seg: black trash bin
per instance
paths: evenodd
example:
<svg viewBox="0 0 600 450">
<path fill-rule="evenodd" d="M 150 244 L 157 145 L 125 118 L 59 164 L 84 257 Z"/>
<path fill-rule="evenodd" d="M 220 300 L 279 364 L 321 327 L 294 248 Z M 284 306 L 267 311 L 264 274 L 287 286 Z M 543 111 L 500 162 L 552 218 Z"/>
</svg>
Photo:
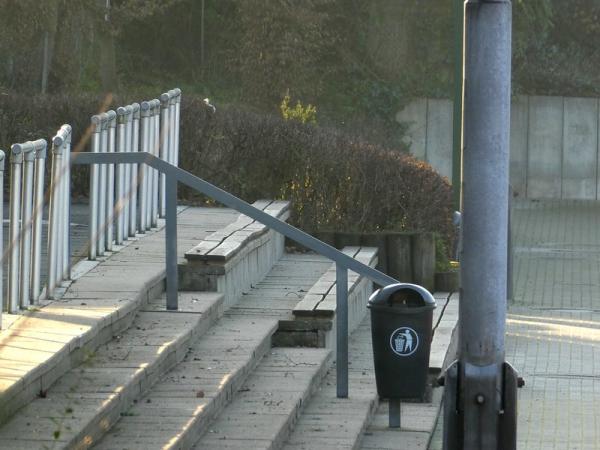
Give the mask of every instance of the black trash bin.
<svg viewBox="0 0 600 450">
<path fill-rule="evenodd" d="M 414 284 L 400 283 L 387 286 L 374 292 L 369 299 L 368 307 L 371 311 L 372 340 L 377 389 L 381 398 L 395 399 L 422 398 L 425 392 L 428 371 L 432 332 L 432 320 L 433 310 L 436 306 L 434 298 L 425 288 Z"/>
</svg>

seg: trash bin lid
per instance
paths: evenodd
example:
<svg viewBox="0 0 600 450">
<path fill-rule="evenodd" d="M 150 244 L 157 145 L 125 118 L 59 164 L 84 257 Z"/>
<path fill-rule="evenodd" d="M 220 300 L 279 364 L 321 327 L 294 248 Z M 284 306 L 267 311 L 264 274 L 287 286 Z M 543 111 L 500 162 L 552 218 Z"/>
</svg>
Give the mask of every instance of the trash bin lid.
<svg viewBox="0 0 600 450">
<path fill-rule="evenodd" d="M 435 300 L 431 293 L 423 287 L 415 284 L 405 283 L 399 283 L 386 286 L 377 290 L 369 297 L 368 308 L 381 310 L 385 309 L 391 312 L 395 311 L 404 313 L 414 313 L 435 308 L 436 304 Z"/>
</svg>

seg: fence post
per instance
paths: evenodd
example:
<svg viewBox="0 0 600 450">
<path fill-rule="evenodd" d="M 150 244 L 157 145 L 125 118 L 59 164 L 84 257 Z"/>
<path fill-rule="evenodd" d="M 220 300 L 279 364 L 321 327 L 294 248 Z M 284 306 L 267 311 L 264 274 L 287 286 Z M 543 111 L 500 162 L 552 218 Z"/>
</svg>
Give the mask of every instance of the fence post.
<svg viewBox="0 0 600 450">
<path fill-rule="evenodd" d="M 348 384 L 348 289 L 348 269 L 336 262 L 336 380 L 337 398 L 347 398 L 349 389 Z"/>
<path fill-rule="evenodd" d="M 124 180 L 123 191 L 124 193 L 122 210 L 123 220 L 122 224 L 123 228 L 123 239 L 128 241 L 129 235 L 129 225 L 131 190 L 132 169 L 131 164 L 123 164 L 124 168 Z M 133 122 L 132 117 L 133 109 L 131 105 L 127 105 L 125 108 L 126 115 L 125 138 L 125 145 L 124 152 L 132 152 L 132 135 L 133 133 L 132 128 Z"/>
<path fill-rule="evenodd" d="M 166 230 L 165 234 L 166 252 L 166 269 L 167 310 L 178 310 L 178 277 L 177 254 L 177 180 L 174 175 L 166 178 Z"/>
<path fill-rule="evenodd" d="M 129 230 L 129 236 L 135 237 L 138 228 L 137 223 L 137 192 L 139 181 L 138 164 L 131 164 L 130 167 L 131 171 L 130 188 L 130 203 Z M 131 104 L 132 110 L 132 139 L 131 146 L 132 144 L 131 152 L 139 152 L 139 141 L 140 119 L 140 105 L 136 103 Z"/>
<path fill-rule="evenodd" d="M 35 148 L 35 164 L 34 171 L 35 171 L 33 207 L 33 255 L 31 267 L 31 282 L 30 286 L 31 292 L 31 304 L 38 304 L 41 289 L 41 260 L 42 238 L 42 224 L 44 204 L 44 185 L 45 163 L 47 152 L 47 145 L 45 140 L 42 144 Z"/>
<path fill-rule="evenodd" d="M 153 117 L 153 152 L 154 156 L 159 157 L 160 153 L 160 100 L 152 99 L 154 112 Z M 152 227 L 157 227 L 157 221 L 159 213 L 159 189 L 160 191 L 159 173 L 157 169 L 153 169 L 153 185 L 152 190 L 153 199 L 152 203 L 151 222 Z"/>
<path fill-rule="evenodd" d="M 4 277 L 4 250 L 3 246 L 4 212 L 4 196 L 0 194 L 0 224 L 2 224 L 0 227 L 0 331 L 2 328 L 2 313 L 4 306 L 4 299 L 6 298 L 4 294 L 4 285 L 3 281 Z M 0 186 L 4 186 L 4 177 L 5 159 L 5 155 L 4 151 L 0 150 Z"/>
<path fill-rule="evenodd" d="M 115 164 L 107 164 L 107 193 L 106 212 L 107 222 L 108 220 L 106 231 L 106 250 L 113 252 L 114 230 L 114 220 L 115 214 L 114 210 L 115 204 L 114 198 L 115 194 Z M 115 111 L 111 110 L 106 113 L 108 120 L 108 144 L 107 153 L 114 153 L 116 144 L 116 115 Z"/>
<path fill-rule="evenodd" d="M 180 113 L 181 93 L 181 89 L 177 88 L 175 89 L 176 97 L 175 120 L 175 127 L 174 131 L 175 135 L 175 149 L 174 160 L 173 164 L 178 167 L 179 159 L 179 148 L 180 126 Z"/>
<path fill-rule="evenodd" d="M 98 214 L 99 200 L 98 196 L 99 184 L 99 168 L 97 164 L 91 164 L 90 169 L 89 217 L 89 260 L 96 260 L 98 247 L 97 248 L 98 228 Z M 100 147 L 101 118 L 98 114 L 91 117 L 91 121 L 93 128 L 91 152 L 99 152 Z"/>
<path fill-rule="evenodd" d="M 168 92 L 169 96 L 169 137 L 168 142 L 169 148 L 168 163 L 175 165 L 175 149 L 176 141 L 175 143 L 176 115 L 176 90 L 171 90 Z"/>
<path fill-rule="evenodd" d="M 116 189 L 116 203 L 115 207 L 116 225 L 116 238 L 115 243 L 118 245 L 122 245 L 124 238 L 123 218 L 125 177 L 125 168 L 123 164 L 116 164 L 115 167 Z M 125 108 L 119 107 L 116 112 L 117 116 L 117 152 L 125 152 L 126 126 L 126 121 L 127 121 Z"/>
<path fill-rule="evenodd" d="M 107 189 L 106 189 L 108 174 L 108 169 L 106 164 L 100 164 L 98 170 L 99 175 L 98 192 L 98 208 L 97 231 L 98 235 L 97 240 L 97 253 L 100 257 L 104 255 L 106 246 L 106 229 L 107 217 L 106 213 L 107 197 Z M 108 117 L 106 113 L 99 114 L 100 120 L 100 135 L 98 152 L 103 153 L 107 153 L 108 143 Z"/>
<path fill-rule="evenodd" d="M 11 176 L 9 224 L 9 269 L 8 284 L 7 309 L 9 313 L 16 313 L 19 308 L 19 273 L 20 247 L 19 243 L 20 237 L 20 207 L 23 164 L 23 154 L 21 145 L 16 144 L 11 147 L 10 163 L 11 165 Z"/>
<path fill-rule="evenodd" d="M 147 164 L 140 164 L 140 177 L 139 208 L 139 225 L 140 233 L 145 233 L 148 227 L 147 226 L 148 222 L 147 219 L 149 191 L 149 173 L 150 169 Z M 149 137 L 150 137 L 149 129 L 150 113 L 150 107 L 149 102 L 143 101 L 140 105 L 141 142 L 141 151 L 144 152 L 150 153 Z"/>
<path fill-rule="evenodd" d="M 61 281 L 71 279 L 71 263 L 70 259 L 71 251 L 70 228 L 70 221 L 71 203 L 70 199 L 71 185 L 71 155 L 72 129 L 70 125 L 66 124 L 61 127 L 60 131 L 64 137 L 63 150 L 63 167 L 64 175 L 62 178 L 62 213 L 61 230 L 60 228 L 62 247 Z"/>
<path fill-rule="evenodd" d="M 19 288 L 21 308 L 27 308 L 30 303 L 30 287 L 31 265 L 31 243 L 33 201 L 34 166 L 35 152 L 33 142 L 29 141 L 22 146 L 24 158 L 23 166 L 23 181 L 21 207 L 20 264 L 20 284 Z"/>
<path fill-rule="evenodd" d="M 170 126 L 169 115 L 169 105 L 170 97 L 168 93 L 163 93 L 160 97 L 160 158 L 169 163 L 169 130 Z M 165 217 L 166 211 L 166 174 L 161 173 L 159 177 L 160 180 L 159 185 L 159 217 Z"/>
</svg>

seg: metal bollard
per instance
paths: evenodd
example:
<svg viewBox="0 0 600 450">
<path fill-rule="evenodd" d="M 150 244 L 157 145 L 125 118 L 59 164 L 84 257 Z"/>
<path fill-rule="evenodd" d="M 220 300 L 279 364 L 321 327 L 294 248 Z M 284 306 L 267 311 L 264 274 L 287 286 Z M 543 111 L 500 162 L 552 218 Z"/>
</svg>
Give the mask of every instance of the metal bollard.
<svg viewBox="0 0 600 450">
<path fill-rule="evenodd" d="M 39 145 L 35 150 L 34 181 L 33 216 L 32 229 L 33 233 L 31 273 L 31 298 L 30 300 L 32 304 L 38 304 L 41 291 L 41 261 L 42 239 L 42 224 L 44 204 L 44 186 L 45 164 L 47 152 L 47 146 L 46 141 L 43 141 L 43 145 Z"/>
<path fill-rule="evenodd" d="M 124 208 L 125 184 L 125 166 L 122 164 L 117 164 L 115 168 L 116 188 L 115 220 L 116 226 L 116 238 L 115 243 L 118 245 L 122 245 L 124 238 L 124 228 L 123 224 L 124 220 L 123 206 Z M 117 152 L 124 152 L 126 144 L 126 123 L 127 125 L 126 109 L 122 107 L 119 107 L 116 112 L 117 116 Z"/>
<path fill-rule="evenodd" d="M 114 230 L 114 219 L 115 215 L 114 210 L 115 202 L 114 198 L 115 192 L 115 168 L 114 164 L 107 164 L 107 184 L 106 189 L 107 195 L 106 210 L 107 224 L 105 236 L 106 236 L 106 250 L 113 252 Z M 108 144 L 107 153 L 114 153 L 116 144 L 116 115 L 115 111 L 111 110 L 106 113 L 108 118 Z"/>
<path fill-rule="evenodd" d="M 62 280 L 69 280 L 71 277 L 71 263 L 70 258 L 71 252 L 70 229 L 71 191 L 70 187 L 71 173 L 70 169 L 72 132 L 71 126 L 67 124 L 60 127 L 65 136 L 63 147 L 63 171 L 64 175 L 62 178 L 62 218 L 61 222 L 62 250 L 62 261 L 61 268 Z"/>
<path fill-rule="evenodd" d="M 149 169 L 146 164 L 142 164 L 140 168 L 139 210 L 139 215 L 138 217 L 140 233 L 146 233 L 148 223 L 147 218 L 149 191 Z M 141 146 L 140 151 L 150 153 L 149 140 L 150 107 L 149 102 L 145 101 L 140 104 L 141 136 Z"/>
<path fill-rule="evenodd" d="M 98 204 L 98 221 L 97 228 L 98 232 L 97 245 L 97 252 L 99 256 L 103 256 L 105 251 L 105 234 L 107 219 L 106 211 L 107 197 L 107 183 L 108 169 L 106 164 L 100 164 L 99 169 Z M 105 112 L 99 115 L 100 119 L 100 135 L 98 152 L 102 153 L 106 153 L 108 145 L 108 116 Z"/>
<path fill-rule="evenodd" d="M 99 190 L 100 179 L 99 168 L 97 164 L 90 165 L 90 181 L 89 204 L 89 251 L 88 256 L 89 260 L 95 260 L 98 253 L 98 248 L 97 244 L 98 240 Z M 93 129 L 91 149 L 92 152 L 98 152 L 100 148 L 101 131 L 102 123 L 102 119 L 100 115 L 94 115 L 91 119 Z"/>
<path fill-rule="evenodd" d="M 69 234 L 70 184 L 70 163 L 71 125 L 63 125 L 52 140 L 52 155 L 48 233 L 48 278 L 46 295 L 50 299 L 54 298 L 55 290 L 62 280 L 70 278 L 70 264 L 69 259 L 70 255 Z"/>
<path fill-rule="evenodd" d="M 177 88 L 175 89 L 176 97 L 175 120 L 175 126 L 174 130 L 175 138 L 175 143 L 174 160 L 173 164 L 178 167 L 179 163 L 179 149 L 180 127 L 180 115 L 181 93 L 181 89 Z"/>
<path fill-rule="evenodd" d="M 122 212 L 123 214 L 123 220 L 122 224 L 123 228 L 123 237 L 126 241 L 129 236 L 129 225 L 131 190 L 132 169 L 131 164 L 124 164 L 124 182 L 123 191 L 124 191 Z M 133 109 L 131 105 L 125 106 L 126 115 L 125 140 L 125 145 L 124 152 L 132 152 L 132 147 L 133 121 L 132 119 Z"/>
<path fill-rule="evenodd" d="M 169 152 L 168 163 L 175 165 L 175 139 L 176 117 L 176 96 L 177 94 L 175 90 L 171 90 L 168 92 L 169 96 Z"/>
<path fill-rule="evenodd" d="M 169 112 L 169 105 L 170 97 L 168 93 L 163 93 L 160 97 L 160 158 L 169 163 L 169 131 L 170 127 Z M 164 218 L 166 213 L 166 179 L 165 174 L 161 173 L 159 179 L 160 179 L 159 188 L 159 217 Z"/>
<path fill-rule="evenodd" d="M 4 280 L 4 256 L 3 239 L 4 231 L 3 233 L 4 225 L 4 196 L 0 195 L 0 265 L 0 331 L 2 328 L 2 313 L 5 296 L 4 293 L 3 278 Z M 4 151 L 0 150 L 0 186 L 4 186 L 4 175 L 5 159 L 5 155 Z"/>
<path fill-rule="evenodd" d="M 7 299 L 7 311 L 10 313 L 16 313 L 19 308 L 19 271 L 20 249 L 19 243 L 20 237 L 20 207 L 23 161 L 23 150 L 21 145 L 14 144 L 11 148 L 10 160 L 11 168 L 9 218 L 9 240 L 8 244 L 9 260 L 8 288 Z"/>
<path fill-rule="evenodd" d="M 30 302 L 30 293 L 29 282 L 31 274 L 31 231 L 33 207 L 34 159 L 35 161 L 35 150 L 32 142 L 29 141 L 24 144 L 16 144 L 23 145 L 23 180 L 21 206 L 20 263 L 19 291 L 20 307 L 25 308 L 29 306 Z"/>
<path fill-rule="evenodd" d="M 158 224 L 159 206 L 159 198 L 160 182 L 158 169 L 153 169 L 152 196 L 151 223 L 151 227 L 155 228 Z M 160 101 L 159 99 L 152 100 L 154 108 L 153 121 L 154 125 L 152 129 L 153 131 L 153 143 L 152 147 L 154 156 L 159 157 L 160 153 Z"/>
<path fill-rule="evenodd" d="M 136 233 L 138 229 L 137 224 L 137 191 L 139 182 L 138 165 L 136 164 L 131 164 L 130 167 L 131 172 L 130 187 L 130 192 L 129 199 L 130 197 L 129 236 L 135 237 Z M 140 105 L 137 103 L 132 103 L 132 131 L 131 152 L 139 152 L 139 140 L 140 118 Z"/>
</svg>

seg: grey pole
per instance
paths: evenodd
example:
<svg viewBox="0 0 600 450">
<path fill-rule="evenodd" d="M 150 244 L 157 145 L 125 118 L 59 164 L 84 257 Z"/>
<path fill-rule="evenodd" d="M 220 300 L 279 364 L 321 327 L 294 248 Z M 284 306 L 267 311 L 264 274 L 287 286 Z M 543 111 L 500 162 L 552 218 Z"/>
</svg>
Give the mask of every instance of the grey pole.
<svg viewBox="0 0 600 450">
<path fill-rule="evenodd" d="M 3 278 L 4 280 L 4 263 L 5 261 L 3 244 L 4 214 L 4 196 L 0 195 L 0 266 L 0 331 L 2 328 L 2 314 L 5 296 L 4 291 Z M 0 186 L 4 186 L 4 177 L 5 159 L 5 155 L 4 151 L 0 150 Z"/>
<path fill-rule="evenodd" d="M 20 250 L 20 209 L 23 162 L 23 154 L 21 145 L 16 144 L 11 147 L 10 161 L 11 167 L 11 174 L 9 230 L 9 273 L 8 280 L 7 311 L 10 313 L 16 313 L 19 309 L 19 272 Z"/>
<path fill-rule="evenodd" d="M 154 170 L 153 185 L 153 196 L 151 220 L 151 227 L 156 228 L 158 224 L 157 220 L 159 213 L 159 201 L 160 179 L 158 170 Z M 160 100 L 154 98 L 154 131 L 153 142 L 154 154 L 156 157 L 160 157 Z"/>
<path fill-rule="evenodd" d="M 24 157 L 23 168 L 23 184 L 22 191 L 21 208 L 20 263 L 20 284 L 19 288 L 21 308 L 27 308 L 30 304 L 30 287 L 31 265 L 31 243 L 33 204 L 34 162 L 35 158 L 35 148 L 33 142 L 29 141 L 21 145 Z"/>
<path fill-rule="evenodd" d="M 31 301 L 33 305 L 38 303 L 41 290 L 41 260 L 42 238 L 42 224 L 44 204 L 44 186 L 45 164 L 47 149 L 46 141 L 43 141 L 43 145 L 39 145 L 35 150 L 34 182 L 33 217 L 33 242 L 31 272 Z"/>
<path fill-rule="evenodd" d="M 176 97 L 175 120 L 175 149 L 174 160 L 173 165 L 178 166 L 179 164 L 179 148 L 180 126 L 180 113 L 181 93 L 181 89 L 177 88 L 175 90 Z"/>
<path fill-rule="evenodd" d="M 138 205 L 137 198 L 137 192 L 139 181 L 138 164 L 132 164 L 131 167 L 130 202 L 129 233 L 129 235 L 134 237 L 138 229 L 137 222 L 137 209 Z M 140 105 L 137 103 L 132 103 L 132 141 L 131 143 L 132 147 L 131 152 L 139 152 L 140 119 Z"/>
<path fill-rule="evenodd" d="M 178 277 L 177 254 L 177 177 L 171 176 L 166 178 L 166 225 L 165 229 L 166 237 L 165 241 L 166 247 L 166 271 L 167 310 L 178 310 Z"/>
<path fill-rule="evenodd" d="M 347 398 L 349 390 L 348 381 L 348 269 L 337 262 L 336 267 L 336 350 L 337 354 L 336 363 L 337 395 L 338 398 Z"/>
<path fill-rule="evenodd" d="M 98 207 L 98 225 L 97 252 L 99 256 L 103 256 L 105 251 L 105 243 L 106 239 L 105 234 L 107 219 L 106 211 L 107 195 L 107 190 L 108 170 L 107 165 L 103 164 L 99 166 L 99 170 Z M 103 113 L 99 115 L 101 123 L 100 124 L 100 138 L 98 151 L 102 153 L 107 152 L 108 144 L 108 117 L 106 113 Z"/>
<path fill-rule="evenodd" d="M 106 215 L 108 222 L 106 232 L 106 247 L 107 251 L 113 251 L 113 243 L 114 237 L 113 233 L 114 227 L 114 210 L 115 202 L 114 198 L 115 192 L 115 168 L 114 164 L 108 164 L 107 185 L 107 192 Z M 116 145 L 116 115 L 115 111 L 111 110 L 107 112 L 108 120 L 108 147 L 107 151 L 114 154 Z"/>
<path fill-rule="evenodd" d="M 160 134 L 159 138 L 160 146 L 160 158 L 169 163 L 169 130 L 170 126 L 169 115 L 169 103 L 170 97 L 168 93 L 163 93 L 160 97 Z M 159 177 L 159 217 L 165 217 L 166 206 L 165 179 L 165 175 L 161 173 Z"/>
<path fill-rule="evenodd" d="M 147 229 L 147 218 L 149 190 L 149 169 L 145 163 L 140 166 L 140 178 L 141 176 L 139 203 L 139 227 L 141 233 L 145 233 Z M 149 102 L 145 101 L 140 104 L 141 138 L 141 151 L 150 153 L 149 142 L 149 137 L 150 107 Z"/>
<path fill-rule="evenodd" d="M 508 181 L 511 79 L 511 0 L 476 1 L 466 0 L 465 6 L 464 118 L 463 129 L 464 154 L 463 161 L 463 191 L 461 275 L 461 299 L 459 307 L 459 361 L 451 366 L 446 375 L 446 388 L 458 394 L 448 396 L 450 400 L 445 406 L 445 449 L 476 449 L 480 450 L 511 449 L 516 447 L 516 397 L 515 371 L 505 362 L 505 324 L 506 320 Z"/>
<path fill-rule="evenodd" d="M 63 151 L 63 157 L 64 171 L 61 200 L 62 198 L 62 217 L 61 226 L 62 260 L 60 276 L 61 281 L 71 279 L 71 263 L 70 259 L 71 251 L 70 228 L 70 219 L 71 203 L 70 199 L 71 161 L 71 153 L 72 129 L 70 125 L 64 124 L 59 131 L 64 138 Z"/>
<path fill-rule="evenodd" d="M 98 220 L 98 215 L 99 199 L 98 195 L 99 187 L 99 168 L 97 164 L 93 164 L 90 168 L 90 175 L 89 212 L 90 216 L 89 223 L 89 260 L 95 260 L 97 256 Z M 95 153 L 99 152 L 100 144 L 100 137 L 102 121 L 100 115 L 93 115 L 91 121 L 93 128 L 91 151 Z"/>
<path fill-rule="evenodd" d="M 124 184 L 123 191 L 124 189 L 123 204 L 123 237 L 126 241 L 129 237 L 130 208 L 132 177 L 132 164 L 124 164 Z M 126 115 L 125 140 L 125 152 L 132 152 L 133 119 L 133 109 L 131 105 L 125 106 Z"/>
<path fill-rule="evenodd" d="M 175 143 L 176 135 L 175 131 L 176 127 L 176 90 L 171 90 L 168 92 L 169 96 L 169 156 L 168 163 L 175 165 L 175 149 L 176 141 Z"/>
<path fill-rule="evenodd" d="M 116 238 L 115 243 L 118 245 L 122 245 L 124 238 L 124 228 L 123 224 L 124 218 L 123 209 L 125 182 L 125 175 L 124 177 L 125 168 L 125 164 L 116 164 L 115 167 L 116 189 L 116 202 L 115 206 L 116 228 Z M 126 138 L 126 123 L 127 121 L 125 108 L 119 107 L 116 112 L 117 116 L 117 152 L 121 153 L 125 152 Z"/>
<path fill-rule="evenodd" d="M 64 175 L 63 171 L 64 165 L 63 158 L 64 138 L 61 134 L 62 128 L 53 139 L 52 145 L 51 179 L 50 190 L 51 196 L 50 201 L 48 227 L 48 273 L 47 290 L 46 294 L 49 299 L 53 299 L 55 289 L 60 280 L 59 266 L 60 254 L 62 247 L 61 231 L 62 227 L 62 196 L 64 195 L 61 182 Z"/>
</svg>

